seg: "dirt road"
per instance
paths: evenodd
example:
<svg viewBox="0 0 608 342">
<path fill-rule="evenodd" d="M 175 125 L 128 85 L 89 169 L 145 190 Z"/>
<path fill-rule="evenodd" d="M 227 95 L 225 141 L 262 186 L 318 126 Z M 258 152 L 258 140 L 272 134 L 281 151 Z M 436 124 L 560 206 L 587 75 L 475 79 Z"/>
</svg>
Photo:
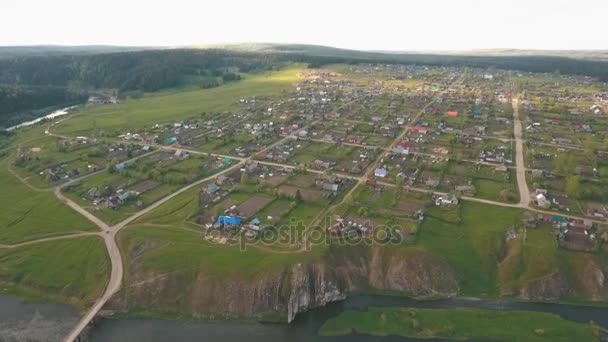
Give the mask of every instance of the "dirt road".
<svg viewBox="0 0 608 342">
<path fill-rule="evenodd" d="M 77 325 L 72 330 L 64 341 L 70 342 L 75 340 L 113 295 L 120 290 L 124 271 L 121 252 L 116 242 L 116 236 L 118 232 L 132 222 L 141 217 L 175 197 L 190 189 L 203 183 L 216 178 L 217 176 L 231 171 L 242 166 L 246 161 L 242 161 L 216 174 L 207 177 L 190 184 L 154 203 L 148 207 L 138 212 L 116 225 L 111 227 L 63 195 L 60 188 L 56 189 L 55 193 L 57 197 L 73 209 L 93 222 L 105 233 L 102 234 L 111 262 L 111 275 L 108 284 L 104 293 L 81 319 Z"/>
<path fill-rule="evenodd" d="M 517 182 L 520 196 L 519 207 L 528 207 L 530 203 L 530 192 L 526 180 L 526 170 L 524 158 L 522 128 L 522 124 L 519 117 L 519 102 L 517 98 L 512 100 L 513 110 L 513 119 L 516 156 L 515 160 L 516 162 L 516 172 Z"/>
</svg>

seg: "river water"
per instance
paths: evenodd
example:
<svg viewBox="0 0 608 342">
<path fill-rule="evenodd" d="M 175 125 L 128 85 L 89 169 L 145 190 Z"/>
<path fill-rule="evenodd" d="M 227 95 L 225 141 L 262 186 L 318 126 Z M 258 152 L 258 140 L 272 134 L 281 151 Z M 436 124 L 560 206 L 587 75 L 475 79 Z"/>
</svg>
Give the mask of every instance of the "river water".
<svg viewBox="0 0 608 342">
<path fill-rule="evenodd" d="M 0 342 L 28 342 L 59 341 L 68 334 L 71 329 L 76 325 L 80 315 L 74 309 L 67 305 L 39 303 L 25 303 L 12 296 L 4 295 L 0 295 Z"/>
<path fill-rule="evenodd" d="M 370 307 L 407 307 L 437 309 L 463 307 L 502 310 L 538 311 L 557 314 L 565 319 L 581 323 L 595 322 L 608 329 L 608 308 L 555 304 L 525 303 L 524 302 L 451 299 L 431 301 L 418 301 L 406 298 L 386 296 L 353 296 L 344 301 L 330 304 L 326 306 L 297 316 L 292 324 L 269 324 L 250 322 L 236 322 L 232 321 L 206 322 L 199 321 L 189 322 L 152 319 L 105 319 L 100 321 L 92 331 L 91 342 L 154 342 L 177 341 L 183 342 L 194 341 L 240 341 L 257 342 L 278 341 L 301 342 L 323 341 L 332 342 L 364 342 L 379 341 L 378 337 L 364 336 L 360 335 L 327 337 L 318 336 L 317 331 L 326 320 L 337 315 L 344 310 L 364 310 Z M 68 305 L 37 303 L 25 303 L 12 296 L 0 295 L 0 342 L 33 342 L 60 341 L 78 321 L 79 314 Z M 396 337 L 383 337 L 381 341 L 429 341 L 416 339 Z"/>
<path fill-rule="evenodd" d="M 52 119 L 68 114 L 70 110 L 78 106 L 69 106 L 71 107 L 67 107 L 59 109 L 54 111 L 49 114 L 31 121 L 24 122 L 20 124 L 7 128 L 6 127 L 6 131 L 12 131 L 16 129 L 28 126 L 33 125 L 47 119 Z"/>
<path fill-rule="evenodd" d="M 323 341 L 334 342 L 356 342 L 379 341 L 378 337 L 356 335 L 352 336 L 322 337 L 317 335 L 317 331 L 326 320 L 337 315 L 344 310 L 364 310 L 369 307 L 389 307 L 400 306 L 431 309 L 464 307 L 500 310 L 515 310 L 547 312 L 557 314 L 566 319 L 581 323 L 595 322 L 608 328 L 608 309 L 604 308 L 557 304 L 545 304 L 504 301 L 489 301 L 458 299 L 451 299 L 432 301 L 417 301 L 405 298 L 385 296 L 357 296 L 299 315 L 292 324 L 272 324 L 237 322 L 184 322 L 150 319 L 108 319 L 101 322 L 93 332 L 92 342 L 116 342 L 120 341 L 141 342 L 182 341 L 240 341 L 257 342 L 278 341 L 301 342 Z M 395 337 L 384 337 L 381 341 L 429 341 L 424 340 Z"/>
</svg>

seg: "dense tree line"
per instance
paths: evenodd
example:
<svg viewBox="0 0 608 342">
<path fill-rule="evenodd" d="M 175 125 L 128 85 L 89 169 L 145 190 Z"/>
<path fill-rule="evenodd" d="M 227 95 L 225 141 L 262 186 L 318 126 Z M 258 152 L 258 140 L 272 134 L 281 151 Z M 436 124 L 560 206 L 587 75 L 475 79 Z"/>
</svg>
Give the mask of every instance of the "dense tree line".
<svg viewBox="0 0 608 342">
<path fill-rule="evenodd" d="M 5 84 L 69 86 L 74 83 L 83 87 L 102 88 L 114 88 L 123 91 L 135 90 L 152 91 L 176 85 L 182 75 L 208 75 L 220 76 L 233 74 L 229 71 L 235 69 L 241 72 L 249 72 L 268 69 L 277 63 L 278 59 L 266 54 L 243 53 L 220 50 L 183 50 L 160 50 L 104 54 L 88 56 L 67 56 L 29 57 L 0 60 L 0 83 Z"/>
<path fill-rule="evenodd" d="M 201 76 L 200 87 L 204 89 L 220 85 L 217 79 L 227 82 L 240 80 L 239 72 L 254 72 L 278 67 L 280 60 L 266 54 L 241 53 L 219 50 L 154 50 L 145 51 L 92 55 L 33 57 L 24 57 L 0 60 L 0 117 L 4 119 L 0 127 L 5 127 L 37 116 L 36 109 L 82 102 L 86 100 L 86 91 L 101 88 L 117 89 L 120 93 L 137 94 L 154 91 L 179 85 L 184 76 Z"/>
<path fill-rule="evenodd" d="M 2 114 L 27 110 L 33 107 L 36 108 L 48 107 L 58 103 L 66 103 L 82 101 L 86 97 L 85 93 L 70 90 L 64 87 L 44 86 L 14 86 L 8 85 L 6 86 L 0 85 L 0 115 Z"/>
<path fill-rule="evenodd" d="M 66 87 L 44 86 L 0 85 L 0 127 L 7 127 L 29 120 L 39 117 L 41 113 L 37 112 L 36 109 L 50 107 L 59 105 L 64 106 L 85 101 L 87 97 L 85 92 L 71 90 Z"/>
</svg>

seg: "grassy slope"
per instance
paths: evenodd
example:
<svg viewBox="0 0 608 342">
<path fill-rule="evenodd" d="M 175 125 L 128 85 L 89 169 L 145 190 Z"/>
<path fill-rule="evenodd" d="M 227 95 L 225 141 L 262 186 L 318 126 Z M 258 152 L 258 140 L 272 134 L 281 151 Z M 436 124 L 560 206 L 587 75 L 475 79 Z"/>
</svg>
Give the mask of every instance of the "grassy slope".
<svg viewBox="0 0 608 342">
<path fill-rule="evenodd" d="M 5 292 L 12 292 L 34 300 L 67 302 L 81 308 L 90 306 L 102 293 L 110 272 L 110 261 L 107 256 L 102 240 L 96 237 L 84 237 L 78 239 L 44 242 L 15 249 L 0 249 L 0 291 Z"/>
<path fill-rule="evenodd" d="M 9 159 L 0 160 L 0 187 L 2 194 L 0 198 L 0 208 L 2 208 L 2 215 L 0 215 L 0 243 L 14 243 L 42 237 L 63 234 L 73 231 L 95 231 L 95 226 L 87 220 L 79 215 L 57 200 L 52 191 L 42 192 L 35 191 L 27 187 L 18 179 L 8 172 L 7 166 Z"/>
<path fill-rule="evenodd" d="M 396 308 L 372 308 L 365 312 L 347 311 L 327 321 L 320 330 L 320 335 L 345 335 L 353 332 L 378 336 L 395 335 L 408 337 L 429 338 L 467 339 L 501 341 L 596 341 L 596 327 L 586 324 L 580 324 L 564 320 L 553 314 L 530 312 L 502 312 L 489 310 L 469 309 L 451 309 L 443 310 Z"/>
<path fill-rule="evenodd" d="M 103 106 L 83 109 L 82 114 L 64 122 L 57 126 L 56 132 L 72 135 L 89 134 L 93 128 L 91 116 L 95 117 L 94 123 L 97 129 L 101 130 L 122 132 L 129 128 L 144 127 L 157 123 L 174 121 L 200 115 L 204 112 L 220 112 L 234 109 L 239 99 L 255 96 L 269 96 L 289 87 L 297 79 L 297 75 L 303 66 L 296 66 L 277 72 L 248 76 L 245 80 L 210 89 L 180 92 L 164 92 L 148 95 L 142 99 L 125 101 L 118 105 L 112 106 Z"/>
<path fill-rule="evenodd" d="M 557 272 L 559 265 L 559 253 L 568 253 L 558 249 L 554 238 L 551 234 L 550 227 L 544 226 L 535 229 L 529 229 L 526 234 L 526 241 L 524 241 L 522 235 L 510 242 L 507 254 L 498 267 L 498 278 L 501 292 L 509 292 L 522 285 L 548 277 Z"/>
<path fill-rule="evenodd" d="M 119 242 L 122 250 L 129 255 L 142 246 L 149 246 L 138 258 L 146 271 L 152 271 L 161 273 L 182 272 L 193 274 L 203 271 L 210 277 L 216 279 L 228 276 L 248 278 L 263 273 L 279 272 L 289 265 L 318 257 L 318 253 L 283 254 L 268 252 L 249 246 L 246 251 L 241 251 L 238 246 L 232 246 L 216 245 L 205 241 L 202 233 L 178 228 L 146 226 L 135 226 L 119 233 Z M 129 274 L 128 269 L 125 274 Z"/>
<path fill-rule="evenodd" d="M 462 294 L 467 295 L 495 295 L 497 288 L 495 274 L 505 232 L 514 224 L 520 223 L 520 210 L 487 205 L 471 202 L 462 203 L 461 221 L 457 223 L 450 213 L 448 219 L 441 217 L 443 209 L 432 209 L 424 223 L 417 243 L 428 251 L 444 259 L 454 268 L 460 279 Z"/>
</svg>

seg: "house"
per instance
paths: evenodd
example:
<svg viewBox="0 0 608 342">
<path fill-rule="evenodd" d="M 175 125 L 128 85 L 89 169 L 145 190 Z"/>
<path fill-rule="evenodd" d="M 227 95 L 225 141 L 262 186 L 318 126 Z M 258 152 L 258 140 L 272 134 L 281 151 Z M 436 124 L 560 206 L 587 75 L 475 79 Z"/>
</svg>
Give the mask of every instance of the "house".
<svg viewBox="0 0 608 342">
<path fill-rule="evenodd" d="M 425 185 L 431 188 L 436 188 L 439 184 L 439 180 L 433 179 L 428 179 L 425 183 Z"/>
<path fill-rule="evenodd" d="M 120 203 L 123 203 L 127 201 L 131 195 L 131 192 L 129 191 L 125 191 L 127 192 L 123 192 L 118 195 L 117 198 Z"/>
<path fill-rule="evenodd" d="M 414 126 L 410 128 L 410 131 L 417 132 L 422 134 L 426 134 L 428 130 L 428 128 L 427 127 L 419 126 Z"/>
<path fill-rule="evenodd" d="M 339 188 L 342 182 L 338 177 L 332 176 L 321 176 L 323 177 L 316 178 L 315 181 L 315 185 L 319 188 L 323 189 L 324 190 L 336 192 Z"/>
<path fill-rule="evenodd" d="M 442 195 L 435 198 L 435 205 L 438 206 L 453 206 L 458 205 L 459 201 L 458 201 L 457 197 L 452 194 L 447 194 L 449 195 Z"/>
<path fill-rule="evenodd" d="M 454 117 L 458 116 L 458 112 L 456 111 L 448 111 L 447 114 L 447 116 Z"/>
<path fill-rule="evenodd" d="M 474 194 L 476 190 L 474 185 L 461 185 L 455 187 L 455 191 L 461 193 Z"/>
<path fill-rule="evenodd" d="M 542 207 L 550 207 L 551 205 L 551 201 L 548 199 L 546 194 L 542 193 L 537 193 L 535 197 L 535 201 L 537 204 L 538 205 Z"/>
<path fill-rule="evenodd" d="M 211 183 L 207 186 L 206 190 L 209 194 L 213 194 L 218 192 L 220 189 L 215 183 Z"/>
<path fill-rule="evenodd" d="M 100 193 L 96 187 L 92 187 L 87 193 L 88 194 L 90 198 L 95 198 L 100 196 Z"/>
<path fill-rule="evenodd" d="M 387 176 L 387 170 L 384 168 L 379 168 L 375 170 L 374 175 L 377 177 L 383 178 Z"/>
<path fill-rule="evenodd" d="M 216 179 L 217 184 L 221 185 L 223 184 L 227 184 L 229 181 L 228 177 L 227 177 L 223 175 L 219 175 Z"/>
<path fill-rule="evenodd" d="M 119 171 L 124 170 L 126 168 L 126 164 L 124 163 L 120 163 L 115 165 L 115 169 Z"/>
<path fill-rule="evenodd" d="M 315 160 L 315 162 L 314 163 L 316 168 L 321 169 L 328 169 L 335 165 L 335 162 L 328 162 L 321 160 Z"/>
<path fill-rule="evenodd" d="M 396 154 L 402 155 L 406 155 L 409 154 L 409 149 L 401 146 L 396 146 L 396 147 L 392 149 L 392 152 Z"/>
<path fill-rule="evenodd" d="M 514 227 L 511 227 L 505 234 L 505 238 L 506 242 L 508 242 L 516 238 L 517 237 L 517 233 Z"/>
<path fill-rule="evenodd" d="M 593 222 L 587 219 L 574 219 L 569 222 L 571 228 L 578 229 L 578 230 L 587 231 L 593 228 Z"/>
<path fill-rule="evenodd" d="M 591 202 L 587 204 L 587 214 L 588 216 L 592 216 L 602 218 L 608 217 L 608 208 L 603 205 L 604 204 L 593 202 Z"/>
<path fill-rule="evenodd" d="M 226 216 L 220 215 L 217 220 L 216 223 L 224 226 L 237 226 L 241 224 L 241 219 L 237 217 L 233 216 Z"/>
</svg>

